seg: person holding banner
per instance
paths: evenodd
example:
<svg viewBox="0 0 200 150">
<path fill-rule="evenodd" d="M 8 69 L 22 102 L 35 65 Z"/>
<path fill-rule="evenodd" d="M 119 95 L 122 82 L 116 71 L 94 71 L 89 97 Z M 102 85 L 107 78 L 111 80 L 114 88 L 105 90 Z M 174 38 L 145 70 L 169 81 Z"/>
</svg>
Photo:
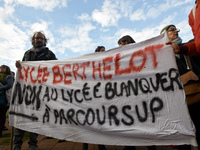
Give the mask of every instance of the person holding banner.
<svg viewBox="0 0 200 150">
<path fill-rule="evenodd" d="M 12 73 L 9 67 L 5 65 L 1 65 L 0 68 L 0 137 L 2 137 L 2 132 L 4 131 L 6 118 L 6 113 L 8 109 L 9 104 L 7 99 L 6 96 L 6 90 L 10 89 L 11 88 L 12 88 L 14 77 L 13 79 Z"/>
<path fill-rule="evenodd" d="M 181 54 L 175 54 L 177 64 L 183 85 L 187 84 L 190 80 L 194 80 L 195 81 L 199 80 L 198 76 L 200 75 L 200 69 L 195 63 L 192 58 L 193 57 L 188 57 L 188 58 Z M 189 105 L 188 106 L 191 118 L 196 128 L 196 137 L 198 145 L 200 144 L 200 122 L 199 118 L 200 114 L 199 108 L 200 110 L 200 102 L 199 102 Z M 174 42 L 178 45 L 182 45 L 182 40 L 178 35 L 179 29 L 177 29 L 175 25 L 168 25 L 161 30 L 160 34 L 161 34 L 165 31 L 166 31 L 170 40 L 170 41 Z M 192 146 L 188 145 L 184 145 L 182 146 L 178 146 L 178 149 L 181 150 L 190 150 Z M 189 58 L 193 69 L 193 71 L 192 71 L 188 69 L 189 63 L 188 65 L 188 60 Z"/>
<path fill-rule="evenodd" d="M 135 42 L 131 36 L 127 35 L 125 36 L 124 36 L 118 40 L 118 44 L 119 46 L 123 46 L 128 44 L 135 43 Z M 123 150 L 136 150 L 136 147 L 134 146 L 125 146 Z"/>
<path fill-rule="evenodd" d="M 46 39 L 44 32 L 42 31 L 38 31 L 40 32 L 35 32 L 31 39 L 32 40 L 32 44 L 33 46 L 30 50 L 26 51 L 22 60 L 23 61 L 34 61 L 51 60 L 57 60 L 57 59 L 54 53 L 47 47 L 46 48 L 47 41 L 47 37 Z M 15 128 L 14 133 L 14 140 L 13 138 L 14 143 L 13 150 L 21 150 L 22 143 L 22 139 L 24 135 L 25 131 L 24 131 L 20 129 Z M 38 150 L 37 145 L 37 140 L 38 134 L 34 133 L 30 133 L 30 139 L 28 143 L 29 143 L 29 150 Z M 20 68 L 20 61 L 16 61 L 16 64 L 15 64 L 17 68 Z"/>
<path fill-rule="evenodd" d="M 95 50 L 95 52 L 104 52 L 105 51 L 105 47 L 103 46 L 98 46 Z M 88 150 L 88 143 L 83 143 L 83 145 L 82 150 Z M 106 145 L 98 145 L 99 150 L 107 150 L 105 146 Z"/>
<path fill-rule="evenodd" d="M 200 0 L 195 0 L 195 5 L 191 11 L 189 15 L 189 24 L 191 27 L 194 37 L 194 42 L 190 43 L 187 43 L 183 45 L 179 45 L 179 47 L 175 42 L 171 41 L 170 41 L 165 44 L 169 45 L 169 44 L 173 46 L 174 51 L 176 54 L 180 53 L 186 55 L 192 56 L 196 55 L 200 55 Z"/>
<path fill-rule="evenodd" d="M 128 44 L 135 43 L 135 42 L 131 36 L 127 35 L 125 36 L 124 36 L 118 40 L 118 44 L 119 46 L 123 46 Z M 136 150 L 136 147 L 134 146 L 125 146 L 123 150 Z M 147 149 L 150 150 L 156 150 L 156 147 L 154 146 L 147 146 Z"/>
</svg>

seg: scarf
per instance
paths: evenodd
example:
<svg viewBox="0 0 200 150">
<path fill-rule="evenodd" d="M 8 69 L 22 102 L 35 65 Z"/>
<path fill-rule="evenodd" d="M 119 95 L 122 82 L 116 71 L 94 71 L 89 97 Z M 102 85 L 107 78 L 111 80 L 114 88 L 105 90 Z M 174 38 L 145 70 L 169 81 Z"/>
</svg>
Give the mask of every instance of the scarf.
<svg viewBox="0 0 200 150">
<path fill-rule="evenodd" d="M 182 39 L 179 37 L 174 40 L 172 41 L 174 42 L 178 45 L 182 44 Z M 180 54 L 176 54 L 174 55 L 180 59 Z"/>
<path fill-rule="evenodd" d="M 48 48 L 46 46 L 42 46 L 44 47 L 36 48 L 32 47 L 31 50 L 32 51 L 33 51 L 37 52 L 42 51 L 42 50 Z"/>
<path fill-rule="evenodd" d="M 178 45 L 182 44 L 182 39 L 179 37 L 174 40 L 172 41 L 174 42 Z"/>
<path fill-rule="evenodd" d="M 3 85 L 4 80 L 7 75 L 7 74 L 0 72 L 0 83 L 2 83 Z"/>
</svg>

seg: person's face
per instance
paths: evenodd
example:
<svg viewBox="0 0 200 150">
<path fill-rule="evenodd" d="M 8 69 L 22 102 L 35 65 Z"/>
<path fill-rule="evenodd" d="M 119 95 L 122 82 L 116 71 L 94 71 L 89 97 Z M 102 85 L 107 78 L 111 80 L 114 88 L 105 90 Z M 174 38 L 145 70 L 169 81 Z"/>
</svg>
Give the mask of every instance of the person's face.
<svg viewBox="0 0 200 150">
<path fill-rule="evenodd" d="M 104 49 L 106 48 L 102 47 L 99 52 L 104 52 L 106 50 Z"/>
<path fill-rule="evenodd" d="M 171 41 L 176 40 L 174 39 L 178 38 L 178 34 L 179 30 L 177 29 L 175 28 L 177 27 L 172 26 L 171 25 L 167 31 L 168 35 L 168 36 L 170 40 Z"/>
<path fill-rule="evenodd" d="M 128 44 L 128 42 L 127 41 L 123 41 L 118 45 L 121 46 Z"/>
<path fill-rule="evenodd" d="M 5 73 L 6 71 L 6 67 L 0 67 L 0 72 Z"/>
<path fill-rule="evenodd" d="M 34 39 L 34 46 L 35 48 L 39 48 L 45 46 L 45 40 L 44 35 L 40 33 L 36 33 Z"/>
</svg>

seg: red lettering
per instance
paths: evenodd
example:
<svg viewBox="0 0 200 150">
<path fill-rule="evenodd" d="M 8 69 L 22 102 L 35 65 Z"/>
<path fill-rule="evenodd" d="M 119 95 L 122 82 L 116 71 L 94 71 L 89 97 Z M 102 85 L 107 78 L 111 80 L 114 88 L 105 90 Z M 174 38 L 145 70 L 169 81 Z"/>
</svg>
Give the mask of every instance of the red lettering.
<svg viewBox="0 0 200 150">
<path fill-rule="evenodd" d="M 63 79 L 63 77 L 61 73 L 60 74 L 60 69 L 58 65 L 55 66 L 54 65 L 52 69 L 53 73 L 53 84 L 60 83 Z"/>
<path fill-rule="evenodd" d="M 40 79 L 42 76 L 42 68 L 40 68 L 40 64 L 38 68 L 38 73 L 37 77 L 38 83 L 42 83 L 41 79 Z"/>
<path fill-rule="evenodd" d="M 30 68 L 29 69 L 29 65 L 26 69 L 23 65 L 23 69 L 25 74 L 25 80 L 27 83 L 28 76 L 28 72 Z"/>
<path fill-rule="evenodd" d="M 157 45 L 149 46 L 145 48 L 145 52 L 148 52 L 148 50 L 151 54 L 153 58 L 153 64 L 154 68 L 156 68 L 158 64 L 156 55 L 155 50 L 159 50 L 165 45 L 163 44 L 159 44 Z"/>
<path fill-rule="evenodd" d="M 117 55 L 116 53 L 115 62 L 115 75 L 127 74 L 131 73 L 131 71 L 130 67 L 126 67 L 128 68 L 122 69 L 120 71 L 120 64 L 121 56 L 119 52 Z"/>
<path fill-rule="evenodd" d="M 33 67 L 30 72 L 30 80 L 34 85 L 37 81 L 35 78 L 35 81 L 32 77 L 32 72 L 36 69 Z"/>
<path fill-rule="evenodd" d="M 111 69 L 111 65 L 107 65 L 106 63 L 108 62 L 112 62 L 113 60 L 113 56 L 109 57 L 108 57 L 104 59 L 103 59 L 102 63 L 103 61 L 103 76 L 105 80 L 108 79 L 112 79 L 112 74 L 110 74 L 106 75 L 105 73 L 106 71 L 110 71 Z"/>
<path fill-rule="evenodd" d="M 43 69 L 43 73 L 44 73 L 42 78 L 42 82 L 46 82 L 48 80 L 49 72 L 47 71 L 47 67 L 44 67 Z M 48 78 L 45 78 L 46 77 Z"/>
<path fill-rule="evenodd" d="M 129 64 L 130 67 L 132 71 L 140 72 L 143 68 L 146 62 L 147 58 L 145 52 L 143 50 L 140 50 L 136 51 L 136 52 L 132 54 Z M 141 56 L 142 58 L 142 64 L 139 66 L 135 66 L 134 63 L 134 58 L 138 56 Z"/>
<path fill-rule="evenodd" d="M 67 80 L 66 79 L 67 77 L 71 77 L 72 76 L 71 72 L 67 72 L 66 73 L 65 68 L 67 68 L 71 69 L 71 65 L 69 64 L 67 64 L 62 67 L 62 68 L 64 75 L 64 84 L 71 84 L 72 82 L 72 80 L 71 79 Z"/>
<path fill-rule="evenodd" d="M 164 45 L 165 44 L 157 44 L 159 45 L 154 45 L 146 47 L 144 50 L 139 50 L 137 51 L 132 54 L 129 62 L 129 66 L 128 67 L 124 69 L 120 69 L 120 63 L 121 57 L 120 53 L 116 54 L 115 61 L 115 75 L 129 74 L 132 72 L 130 71 L 140 72 L 144 67 L 147 60 L 147 54 L 145 53 L 149 52 L 152 55 L 153 67 L 156 68 L 158 64 L 157 59 L 156 51 L 161 49 Z M 142 57 L 141 64 L 138 66 L 135 65 L 134 61 L 136 62 L 135 58 L 137 57 Z M 139 62 L 141 61 L 136 61 Z"/>
<path fill-rule="evenodd" d="M 80 68 L 84 67 L 83 68 L 83 75 L 84 79 L 86 79 L 85 68 L 86 66 L 87 68 L 90 64 L 90 62 L 86 62 L 80 65 Z"/>
<path fill-rule="evenodd" d="M 79 73 L 78 75 L 79 65 L 78 64 L 74 64 L 73 66 L 73 70 L 72 71 L 76 81 L 77 79 L 76 75 L 77 76 L 79 76 L 83 81 L 83 75 L 82 77 Z"/>
<path fill-rule="evenodd" d="M 95 72 L 98 71 L 99 73 L 99 77 L 102 78 L 101 73 L 101 64 L 102 63 L 98 62 L 98 67 L 95 67 L 95 62 L 93 60 L 92 64 L 93 68 L 93 78 L 96 79 L 95 76 Z"/>
<path fill-rule="evenodd" d="M 48 68 L 47 67 L 41 68 L 41 65 L 39 65 L 37 72 L 37 74 L 33 72 L 35 71 L 35 67 L 30 68 L 29 65 L 26 69 L 24 66 L 20 68 L 20 79 L 24 79 L 24 80 L 26 83 L 29 79 L 30 81 L 30 82 L 34 84 L 38 81 L 38 83 L 46 82 L 48 80 L 49 72 L 47 70 Z M 36 79 L 32 78 L 37 75 Z M 24 75 L 23 77 L 22 71 L 25 71 L 23 72 L 24 74 Z"/>
<path fill-rule="evenodd" d="M 98 61 L 92 61 L 92 63 L 89 61 L 84 62 L 80 64 L 79 63 L 71 64 L 66 64 L 61 66 L 57 65 L 53 66 L 52 70 L 53 74 L 53 84 L 61 83 L 62 82 L 65 84 L 72 84 L 73 80 L 78 80 L 79 77 L 82 81 L 87 79 L 87 73 L 89 73 L 89 71 L 85 69 L 91 67 L 90 64 L 92 64 L 92 75 L 95 81 L 96 77 L 96 74 L 101 79 L 108 80 L 112 79 L 113 76 L 112 71 L 113 63 L 115 63 L 115 75 L 129 74 L 132 72 L 140 72 L 145 66 L 147 62 L 151 61 L 152 61 L 152 65 L 154 69 L 158 66 L 157 53 L 157 51 L 161 50 L 163 48 L 164 44 L 156 44 L 158 45 L 154 45 L 148 46 L 143 49 L 136 51 L 131 54 L 127 56 L 120 56 L 123 54 L 119 53 L 118 53 L 114 56 L 110 56 Z M 40 64 L 35 72 L 36 67 L 23 66 L 19 68 L 19 78 L 24 81 L 27 82 L 30 80 L 30 82 L 34 84 L 38 82 L 38 83 L 47 82 L 50 74 L 50 72 L 48 72 L 48 67 L 46 67 L 42 68 Z M 147 59 L 151 59 L 149 60 L 147 61 Z M 30 79 L 29 78 L 30 75 Z"/>
<path fill-rule="evenodd" d="M 20 67 L 19 72 L 20 70 L 19 74 L 20 72 L 19 78 L 23 80 L 24 78 L 24 77 L 22 73 L 22 69 L 24 68 Z"/>
</svg>

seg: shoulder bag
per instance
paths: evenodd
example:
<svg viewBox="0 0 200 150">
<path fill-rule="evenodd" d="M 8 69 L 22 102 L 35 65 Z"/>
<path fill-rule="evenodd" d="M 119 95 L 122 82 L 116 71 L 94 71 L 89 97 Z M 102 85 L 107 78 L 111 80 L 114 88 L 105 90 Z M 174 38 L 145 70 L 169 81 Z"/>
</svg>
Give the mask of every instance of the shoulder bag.
<svg viewBox="0 0 200 150">
<path fill-rule="evenodd" d="M 186 84 L 184 86 L 184 90 L 186 95 L 187 105 L 190 105 L 195 103 L 200 102 L 200 81 L 195 81 L 191 80 Z M 192 66 L 190 60 L 191 59 L 187 56 L 185 56 L 187 64 L 190 70 L 192 70 Z"/>
</svg>

